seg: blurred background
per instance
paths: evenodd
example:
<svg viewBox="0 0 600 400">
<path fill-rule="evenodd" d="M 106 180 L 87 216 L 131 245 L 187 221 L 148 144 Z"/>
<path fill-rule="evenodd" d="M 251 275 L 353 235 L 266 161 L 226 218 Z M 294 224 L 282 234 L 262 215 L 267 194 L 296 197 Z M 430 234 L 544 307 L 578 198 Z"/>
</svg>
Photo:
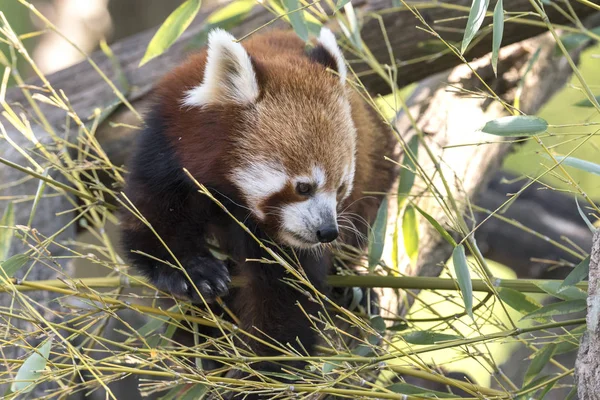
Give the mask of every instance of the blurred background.
<svg viewBox="0 0 600 400">
<path fill-rule="evenodd" d="M 142 31 L 158 27 L 165 19 L 184 0 L 37 0 L 31 1 L 72 43 L 67 42 L 56 34 L 51 32 L 42 32 L 44 28 L 43 23 L 31 14 L 28 9 L 17 0 L 0 0 L 0 9 L 6 16 L 13 29 L 20 34 L 33 33 L 24 41 L 35 61 L 44 73 L 50 73 L 63 69 L 81 61 L 84 57 L 74 48 L 73 44 L 86 53 L 90 53 L 97 49 L 101 40 L 105 39 L 109 44 Z M 599 117 L 592 108 L 578 107 L 574 105 L 585 97 L 575 86 L 569 84 L 541 109 L 539 115 L 550 123 L 562 125 L 584 121 L 598 121 Z M 506 160 L 504 167 L 511 171 L 532 176 L 543 171 L 548 162 L 539 152 L 539 146 L 533 141 L 529 141 Z M 596 45 L 584 52 L 580 67 L 582 74 L 595 93 L 600 93 L 600 45 Z M 590 174 L 570 168 L 569 171 L 591 197 L 600 199 L 600 181 Z M 600 138 L 596 138 L 573 154 L 576 157 L 589 160 L 597 160 L 600 155 Z M 572 141 L 562 136 L 556 140 L 546 139 L 547 143 L 559 154 L 564 154 L 574 147 L 581 138 Z M 568 185 L 558 179 L 547 174 L 545 180 L 554 187 L 568 189 Z M 222 0 L 204 0 L 202 7 L 226 2 Z M 594 127 L 582 128 L 582 133 L 593 133 Z M 0 51 L 6 51 L 8 47 L 0 42 Z M 20 66 L 20 71 L 27 72 L 25 65 Z M 402 92 L 408 94 L 411 88 Z"/>
</svg>

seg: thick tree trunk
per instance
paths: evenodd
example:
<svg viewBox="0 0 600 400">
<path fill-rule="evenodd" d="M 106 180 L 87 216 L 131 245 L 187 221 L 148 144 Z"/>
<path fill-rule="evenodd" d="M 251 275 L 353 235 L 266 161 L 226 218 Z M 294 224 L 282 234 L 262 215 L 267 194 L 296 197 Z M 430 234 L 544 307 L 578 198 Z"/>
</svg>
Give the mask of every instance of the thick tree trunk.
<svg viewBox="0 0 600 400">
<path fill-rule="evenodd" d="M 587 330 L 582 338 L 575 366 L 575 376 L 579 398 L 587 400 L 596 400 L 600 399 L 600 368 L 599 364 L 600 356 L 600 326 L 599 322 L 600 308 L 600 294 L 599 290 L 600 278 L 600 231 L 597 231 L 594 236 L 594 241 L 591 253 L 589 276 L 587 324 Z"/>
</svg>

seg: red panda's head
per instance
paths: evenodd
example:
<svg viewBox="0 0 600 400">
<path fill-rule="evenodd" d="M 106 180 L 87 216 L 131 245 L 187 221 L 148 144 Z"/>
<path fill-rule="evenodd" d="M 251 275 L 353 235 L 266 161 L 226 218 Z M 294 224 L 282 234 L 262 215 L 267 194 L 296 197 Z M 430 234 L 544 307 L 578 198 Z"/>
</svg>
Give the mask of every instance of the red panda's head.
<svg viewBox="0 0 600 400">
<path fill-rule="evenodd" d="M 335 240 L 338 235 L 337 214 L 342 203 L 352 192 L 355 168 L 356 130 L 353 123 L 348 93 L 349 89 L 345 87 L 346 69 L 341 52 L 331 31 L 323 28 L 314 48 L 306 50 L 303 42 L 290 33 L 281 32 L 250 39 L 242 45 L 224 30 L 214 30 L 209 35 L 207 55 L 202 80 L 194 87 L 187 89 L 182 99 L 186 112 L 234 109 L 236 130 L 228 139 L 226 179 L 237 189 L 258 224 L 269 234 L 281 242 L 297 248 L 306 248 Z"/>
</svg>

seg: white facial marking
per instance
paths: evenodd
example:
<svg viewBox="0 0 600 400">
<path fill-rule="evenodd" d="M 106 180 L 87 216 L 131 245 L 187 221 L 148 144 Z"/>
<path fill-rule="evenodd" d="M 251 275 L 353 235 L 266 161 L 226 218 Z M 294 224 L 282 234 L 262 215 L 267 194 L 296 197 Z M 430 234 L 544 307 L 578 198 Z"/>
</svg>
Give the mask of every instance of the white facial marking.
<svg viewBox="0 0 600 400">
<path fill-rule="evenodd" d="M 325 172 L 323 168 L 319 166 L 314 166 L 312 170 L 312 176 L 317 187 L 322 187 L 325 185 L 326 181 L 326 177 Z"/>
<path fill-rule="evenodd" d="M 233 170 L 231 177 L 233 183 L 239 188 L 246 198 L 249 206 L 255 215 L 262 221 L 265 217 L 264 213 L 258 207 L 261 201 L 265 200 L 271 195 L 280 191 L 284 188 L 288 180 L 288 177 L 283 167 L 279 164 L 275 162 L 255 162 L 245 167 Z"/>
<path fill-rule="evenodd" d="M 345 167 L 343 182 L 347 183 L 346 184 L 346 192 L 344 196 L 344 198 L 348 197 L 352 192 L 355 172 L 355 161 L 353 157 L 351 164 Z"/>
<path fill-rule="evenodd" d="M 341 81 L 345 82 L 347 74 L 347 71 L 342 52 L 341 51 L 336 41 L 335 35 L 327 28 L 323 27 L 320 32 L 319 36 L 318 41 L 330 54 L 335 60 L 337 66 L 337 70 Z"/>
<path fill-rule="evenodd" d="M 202 83 L 186 93 L 182 103 L 187 106 L 199 106 L 231 102 L 241 104 L 246 104 L 255 101 L 259 94 L 258 83 L 249 55 L 240 43 L 236 42 L 232 35 L 221 29 L 214 29 L 208 34 L 208 55 Z"/>
<path fill-rule="evenodd" d="M 300 248 L 305 248 L 313 246 L 319 243 L 316 233 L 323 224 L 333 223 L 337 228 L 336 197 L 335 193 L 329 192 L 322 192 L 304 201 L 285 205 L 282 209 L 282 225 L 283 231 L 282 238 L 290 245 Z"/>
</svg>

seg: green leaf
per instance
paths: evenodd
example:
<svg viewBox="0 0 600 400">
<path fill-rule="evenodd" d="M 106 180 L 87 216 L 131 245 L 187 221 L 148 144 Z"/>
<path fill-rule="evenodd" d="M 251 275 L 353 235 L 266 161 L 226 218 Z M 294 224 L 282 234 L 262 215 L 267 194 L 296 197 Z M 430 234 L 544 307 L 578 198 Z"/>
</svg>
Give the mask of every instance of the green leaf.
<svg viewBox="0 0 600 400">
<path fill-rule="evenodd" d="M 468 315 L 473 319 L 473 314 L 472 307 L 473 303 L 472 288 L 472 282 L 470 277 L 470 273 L 466 259 L 465 250 L 463 244 L 455 247 L 452 254 L 454 267 L 456 274 L 459 287 L 462 294 L 465 305 L 465 309 Z"/>
<path fill-rule="evenodd" d="M 379 332 L 383 332 L 386 330 L 386 326 L 385 322 L 382 317 L 378 315 L 375 315 L 371 317 L 371 325 L 375 330 Z"/>
<path fill-rule="evenodd" d="M 425 218 L 430 222 L 430 223 L 443 238 L 455 248 L 457 244 L 450 234 L 437 222 L 434 218 L 419 207 L 417 205 L 413 205 L 418 212 Z"/>
<path fill-rule="evenodd" d="M 408 196 L 415 182 L 415 172 L 416 168 L 414 163 L 406 152 L 403 157 L 402 166 L 400 173 L 398 191 L 398 208 L 401 209 Z M 407 144 L 408 148 L 415 158 L 416 160 L 418 157 L 418 144 L 419 146 L 418 136 L 413 136 Z"/>
<path fill-rule="evenodd" d="M 555 156 L 555 158 L 558 162 L 562 162 L 562 165 L 566 165 L 572 167 L 588 172 L 598 175 L 600 175 L 600 165 L 593 163 L 589 161 L 583 160 L 570 156 L 566 157 L 562 156 Z"/>
<path fill-rule="evenodd" d="M 585 279 L 589 275 L 589 270 L 590 256 L 588 256 L 575 267 L 569 274 L 562 283 L 559 288 L 559 292 L 563 290 L 564 288 L 575 285 Z"/>
<path fill-rule="evenodd" d="M 594 107 L 594 105 L 589 99 L 585 99 L 581 101 L 574 104 L 575 106 L 580 107 Z M 595 97 L 596 101 L 600 103 L 600 95 L 596 96 Z"/>
<path fill-rule="evenodd" d="M 304 10 L 294 11 L 301 8 L 299 0 L 282 0 L 283 5 L 286 11 L 292 27 L 296 33 L 305 43 L 308 39 L 308 30 L 304 16 Z"/>
<path fill-rule="evenodd" d="M 183 396 L 179 397 L 178 398 L 178 399 L 183 400 L 196 400 L 201 398 L 207 391 L 207 386 L 201 383 L 195 383 Z"/>
<path fill-rule="evenodd" d="M 202 29 L 198 34 L 190 43 L 189 47 L 194 48 L 199 48 L 205 45 L 207 41 L 209 32 L 216 28 L 221 28 L 225 30 L 229 30 L 239 25 L 248 15 L 257 3 L 253 0 L 236 0 L 217 10 L 210 14 L 205 21 Z"/>
<path fill-rule="evenodd" d="M 549 384 L 545 386 L 544 390 L 542 391 L 538 397 L 539 400 L 543 400 L 547 394 L 548 394 L 558 381 L 559 380 L 554 380 L 549 383 Z"/>
<path fill-rule="evenodd" d="M 546 131 L 548 124 L 544 119 L 533 116 L 506 116 L 487 122 L 481 130 L 486 133 L 501 136 L 532 136 Z"/>
<path fill-rule="evenodd" d="M 415 210 L 412 205 L 408 205 L 405 209 L 402 221 L 402 227 L 404 246 L 406 253 L 409 257 L 413 266 L 417 264 L 418 254 L 419 238 L 418 223 Z"/>
<path fill-rule="evenodd" d="M 171 13 L 165 21 L 160 27 L 148 45 L 146 52 L 139 65 L 142 66 L 152 59 L 164 53 L 181 35 L 193 20 L 199 11 L 201 6 L 201 0 L 187 0 Z"/>
<path fill-rule="evenodd" d="M 593 225 L 589 219 L 585 214 L 581 208 L 578 202 L 577 198 L 575 198 L 578 211 L 580 215 L 592 233 L 593 233 L 597 230 L 595 226 Z"/>
<path fill-rule="evenodd" d="M 549 361 L 553 355 L 556 347 L 556 344 L 553 343 L 546 346 L 537 352 L 527 370 L 525 374 L 524 381 L 525 385 L 529 383 L 536 378 Z"/>
<path fill-rule="evenodd" d="M 394 383 L 394 384 L 387 386 L 386 389 L 396 393 L 407 395 L 421 395 L 418 397 L 446 398 L 454 398 L 457 396 L 452 394 L 432 390 L 405 383 Z"/>
<path fill-rule="evenodd" d="M 565 400 L 571 400 L 576 398 L 577 394 L 577 387 L 578 386 L 574 385 L 570 392 L 568 394 Z"/>
<path fill-rule="evenodd" d="M 19 369 L 14 381 L 11 386 L 11 392 L 29 393 L 36 386 L 36 382 L 41 375 L 46 366 L 49 356 L 52 343 L 52 339 L 50 338 L 40 345 L 24 362 Z"/>
<path fill-rule="evenodd" d="M 587 308 L 586 300 L 571 300 L 551 304 L 543 307 L 535 311 L 524 316 L 521 320 L 531 319 L 544 318 L 568 314 L 583 311 Z"/>
<path fill-rule="evenodd" d="M 395 324 L 387 328 L 387 330 L 392 331 L 397 331 L 395 332 L 407 330 L 409 326 L 408 324 L 404 322 L 400 322 L 400 323 Z"/>
<path fill-rule="evenodd" d="M 428 345 L 435 344 L 441 342 L 463 339 L 461 336 L 439 333 L 430 331 L 414 331 L 400 336 L 407 342 L 413 344 L 424 345 Z"/>
<path fill-rule="evenodd" d="M 574 286 L 570 286 L 562 287 L 562 282 L 558 281 L 544 281 L 540 282 L 536 282 L 535 284 L 547 293 L 555 297 L 565 300 L 585 300 L 587 297 L 587 293 Z"/>
<path fill-rule="evenodd" d="M 7 278 L 12 278 L 16 272 L 26 264 L 29 259 L 28 255 L 22 254 L 18 254 L 11 257 L 7 260 L 1 263 L 0 264 L 0 268 Z"/>
<path fill-rule="evenodd" d="M 357 287 L 352 287 L 353 295 L 351 303 L 348 309 L 350 311 L 352 311 L 356 309 L 362 300 L 363 296 L 363 292 L 361 288 Z"/>
<path fill-rule="evenodd" d="M 4 260 L 8 257 L 13 236 L 13 231 L 11 228 L 15 225 L 14 218 L 14 211 L 13 204 L 11 201 L 7 206 L 0 221 L 0 261 Z"/>
<path fill-rule="evenodd" d="M 466 50 L 478 31 L 482 24 L 489 4 L 489 0 L 473 0 L 470 10 L 465 30 L 461 48 L 461 54 L 464 54 Z"/>
<path fill-rule="evenodd" d="M 384 197 L 378 210 L 377 215 L 370 232 L 368 248 L 369 249 L 368 258 L 369 270 L 372 272 L 381 259 L 385 242 L 386 229 L 387 225 L 388 201 L 387 197 Z"/>
<path fill-rule="evenodd" d="M 342 8 L 348 3 L 351 1 L 349 0 L 339 0 L 336 5 L 335 10 L 336 12 L 340 10 Z"/>
<path fill-rule="evenodd" d="M 182 394 L 187 390 L 185 386 L 190 386 L 190 384 L 179 384 L 170 389 L 165 395 L 159 398 L 159 400 L 174 400 L 179 399 Z"/>
<path fill-rule="evenodd" d="M 494 73 L 497 77 L 497 67 L 499 52 L 501 45 L 503 35 L 504 25 L 504 19 L 503 0 L 498 0 L 494 10 L 493 19 L 493 33 L 492 56 L 492 65 Z"/>
<path fill-rule="evenodd" d="M 542 307 L 536 300 L 520 292 L 513 289 L 507 288 L 498 288 L 498 294 L 501 300 L 515 310 L 523 314 L 527 314 L 532 312 Z"/>
</svg>

